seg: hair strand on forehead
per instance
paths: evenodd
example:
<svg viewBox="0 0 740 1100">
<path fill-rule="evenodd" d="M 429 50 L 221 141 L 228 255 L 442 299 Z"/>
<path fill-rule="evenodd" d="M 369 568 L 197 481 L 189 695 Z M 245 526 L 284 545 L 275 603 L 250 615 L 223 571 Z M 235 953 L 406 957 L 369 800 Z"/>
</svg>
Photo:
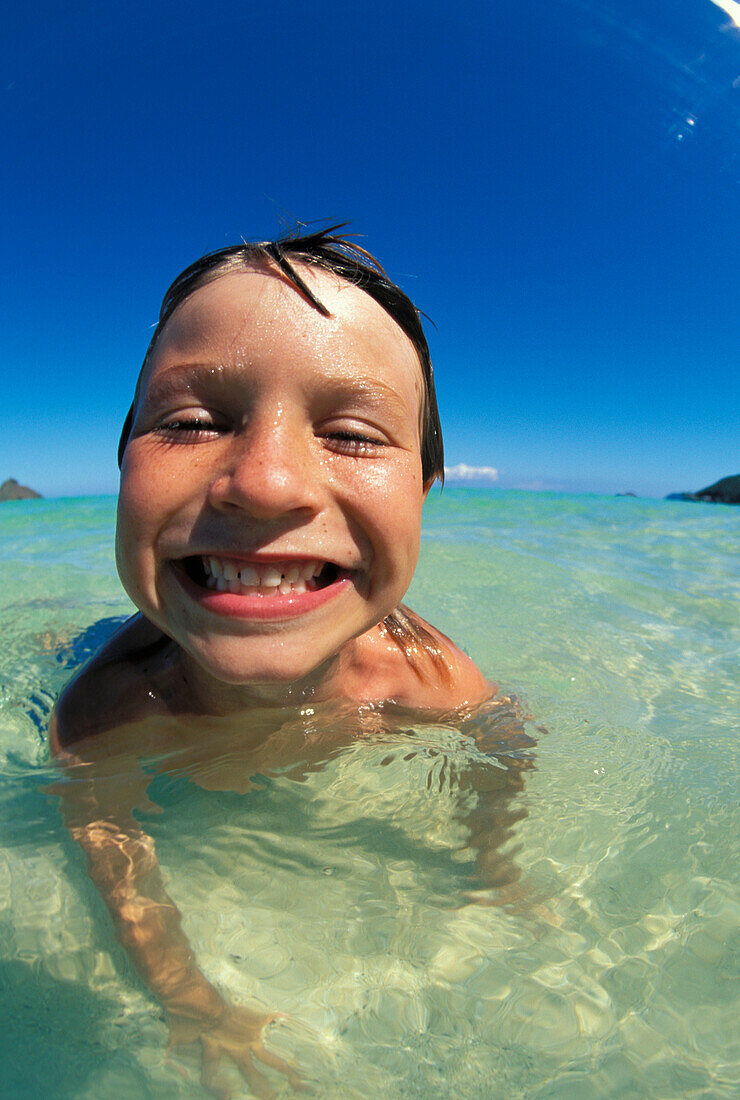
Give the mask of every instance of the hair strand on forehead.
<svg viewBox="0 0 740 1100">
<path fill-rule="evenodd" d="M 284 256 L 277 242 L 271 242 L 265 246 L 265 249 L 288 279 L 308 300 L 323 316 L 330 317 L 330 311 L 313 293 L 302 278 Z"/>
</svg>

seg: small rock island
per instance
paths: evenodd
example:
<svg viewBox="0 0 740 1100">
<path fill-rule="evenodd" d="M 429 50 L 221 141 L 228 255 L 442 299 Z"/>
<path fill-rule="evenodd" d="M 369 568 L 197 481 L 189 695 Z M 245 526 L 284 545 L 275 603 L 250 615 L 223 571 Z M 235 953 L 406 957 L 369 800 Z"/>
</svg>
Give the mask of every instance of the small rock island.
<svg viewBox="0 0 740 1100">
<path fill-rule="evenodd" d="M 42 499 L 42 495 L 30 488 L 19 484 L 16 479 L 11 478 L 4 481 L 0 486 L 0 502 L 31 499 Z"/>
<path fill-rule="evenodd" d="M 705 488 L 696 492 L 683 492 L 669 494 L 665 499 L 735 504 L 740 503 L 740 474 L 725 477 Z"/>
</svg>

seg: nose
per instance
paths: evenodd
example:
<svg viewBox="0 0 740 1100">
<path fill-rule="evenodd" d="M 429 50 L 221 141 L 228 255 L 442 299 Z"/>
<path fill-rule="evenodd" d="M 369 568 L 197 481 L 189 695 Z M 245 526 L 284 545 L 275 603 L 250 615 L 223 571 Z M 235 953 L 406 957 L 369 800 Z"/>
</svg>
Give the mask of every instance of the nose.
<svg viewBox="0 0 740 1100">
<path fill-rule="evenodd" d="M 257 519 L 268 520 L 301 511 L 313 514 L 319 510 L 321 497 L 320 466 L 302 430 L 292 431 L 278 419 L 270 422 L 254 423 L 234 436 L 222 462 L 214 473 L 209 493 L 211 505 L 222 511 L 242 511 Z"/>
</svg>

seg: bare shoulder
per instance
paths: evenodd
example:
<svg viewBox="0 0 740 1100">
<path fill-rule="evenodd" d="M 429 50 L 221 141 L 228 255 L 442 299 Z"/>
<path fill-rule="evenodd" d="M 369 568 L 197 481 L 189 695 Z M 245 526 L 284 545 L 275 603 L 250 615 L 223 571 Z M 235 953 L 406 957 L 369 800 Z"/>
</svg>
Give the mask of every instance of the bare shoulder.
<svg viewBox="0 0 740 1100">
<path fill-rule="evenodd" d="M 370 701 L 392 701 L 403 707 L 418 710 L 451 710 L 477 706 L 494 696 L 498 688 L 485 678 L 473 660 L 462 651 L 450 638 L 405 607 L 402 618 L 403 630 L 388 629 L 384 623 L 364 636 L 357 685 L 357 696 Z"/>
<path fill-rule="evenodd" d="M 138 613 L 118 630 L 67 685 L 56 702 L 50 721 L 50 740 L 52 752 L 57 756 L 74 743 L 130 721 L 135 721 L 152 703 L 147 689 L 150 682 L 149 665 L 156 662 L 157 652 L 166 641 L 163 635 Z"/>
<path fill-rule="evenodd" d="M 437 675 L 428 686 L 422 684 L 422 696 L 427 699 L 434 698 L 431 704 L 434 708 L 455 709 L 479 705 L 494 695 L 498 687 L 486 679 L 473 660 L 447 636 L 431 624 L 423 620 L 418 619 L 425 631 L 429 633 L 438 647 L 439 659 L 431 661 L 437 668 Z M 412 702 L 406 705 L 420 705 Z"/>
</svg>

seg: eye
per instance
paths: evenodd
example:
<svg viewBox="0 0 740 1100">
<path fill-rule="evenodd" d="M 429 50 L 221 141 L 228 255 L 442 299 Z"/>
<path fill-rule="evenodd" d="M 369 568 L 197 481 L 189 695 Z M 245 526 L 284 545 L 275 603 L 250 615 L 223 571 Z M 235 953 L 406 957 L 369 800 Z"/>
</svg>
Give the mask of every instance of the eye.
<svg viewBox="0 0 740 1100">
<path fill-rule="evenodd" d="M 376 454 L 379 449 L 386 446 L 385 441 L 376 436 L 361 431 L 349 430 L 337 430 L 324 433 L 322 437 L 327 443 L 330 449 L 337 453 L 358 456 L 367 456 Z"/>
<path fill-rule="evenodd" d="M 178 414 L 164 420 L 154 428 L 155 433 L 177 442 L 189 442 L 205 440 L 220 436 L 225 430 L 224 426 L 218 423 L 212 415 L 200 412 Z"/>
</svg>

